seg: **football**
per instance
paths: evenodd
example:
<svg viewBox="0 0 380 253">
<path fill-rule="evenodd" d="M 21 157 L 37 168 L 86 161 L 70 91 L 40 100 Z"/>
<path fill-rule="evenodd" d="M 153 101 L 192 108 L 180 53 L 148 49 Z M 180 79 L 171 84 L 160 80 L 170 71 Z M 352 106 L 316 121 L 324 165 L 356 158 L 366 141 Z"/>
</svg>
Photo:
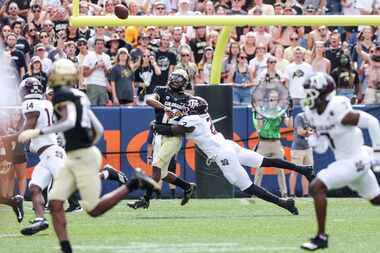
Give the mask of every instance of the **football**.
<svg viewBox="0 0 380 253">
<path fill-rule="evenodd" d="M 129 14 L 129 12 L 128 7 L 122 4 L 118 4 L 117 6 L 116 4 L 114 11 L 116 16 L 120 19 L 127 19 Z"/>
</svg>

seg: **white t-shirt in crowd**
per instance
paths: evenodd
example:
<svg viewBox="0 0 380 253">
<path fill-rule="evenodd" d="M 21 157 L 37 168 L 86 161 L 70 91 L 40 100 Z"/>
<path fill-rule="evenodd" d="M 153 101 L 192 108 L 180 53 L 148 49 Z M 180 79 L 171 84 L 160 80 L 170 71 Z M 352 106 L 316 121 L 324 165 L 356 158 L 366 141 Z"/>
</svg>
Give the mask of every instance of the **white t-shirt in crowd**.
<svg viewBox="0 0 380 253">
<path fill-rule="evenodd" d="M 313 70 L 311 65 L 305 62 L 300 63 L 302 64 L 297 64 L 294 62 L 290 64 L 289 64 L 286 69 L 285 77 L 288 81 L 289 92 L 290 96 L 292 99 L 297 98 L 301 99 L 305 97 L 305 92 L 303 86 L 304 82 L 313 74 Z"/>
<path fill-rule="evenodd" d="M 89 52 L 85 57 L 83 61 L 83 65 L 81 66 L 85 67 L 94 68 L 97 62 L 103 62 L 105 65 L 107 70 L 109 70 L 112 68 L 112 64 L 110 58 L 110 56 L 104 53 L 100 54 L 96 54 L 95 52 Z M 108 80 L 102 68 L 96 68 L 85 80 L 86 84 L 96 85 L 103 86 L 107 86 Z"/>
<path fill-rule="evenodd" d="M 255 71 L 256 77 L 261 75 L 261 74 L 265 69 L 266 71 L 267 65 L 267 58 L 271 55 L 268 53 L 266 53 L 262 61 L 258 60 L 257 57 L 254 58 L 249 61 L 249 68 L 251 71 Z"/>
<path fill-rule="evenodd" d="M 356 0 L 355 8 L 368 12 L 372 12 L 373 6 L 376 0 Z"/>
</svg>

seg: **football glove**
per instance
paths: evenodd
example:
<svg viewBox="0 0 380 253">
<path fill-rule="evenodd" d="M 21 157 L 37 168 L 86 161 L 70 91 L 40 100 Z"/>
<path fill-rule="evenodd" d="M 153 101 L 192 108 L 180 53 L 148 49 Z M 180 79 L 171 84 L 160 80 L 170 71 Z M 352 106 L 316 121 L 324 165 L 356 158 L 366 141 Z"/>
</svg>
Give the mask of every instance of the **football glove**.
<svg viewBox="0 0 380 253">
<path fill-rule="evenodd" d="M 310 146 L 315 152 L 320 154 L 325 153 L 328 149 L 329 145 L 329 141 L 327 137 L 323 135 L 319 135 L 315 133 L 314 133 L 308 137 L 308 142 Z"/>
<path fill-rule="evenodd" d="M 30 140 L 40 135 L 41 134 L 41 130 L 39 129 L 28 129 L 21 132 L 18 137 L 18 142 L 23 143 L 25 143 Z"/>
</svg>

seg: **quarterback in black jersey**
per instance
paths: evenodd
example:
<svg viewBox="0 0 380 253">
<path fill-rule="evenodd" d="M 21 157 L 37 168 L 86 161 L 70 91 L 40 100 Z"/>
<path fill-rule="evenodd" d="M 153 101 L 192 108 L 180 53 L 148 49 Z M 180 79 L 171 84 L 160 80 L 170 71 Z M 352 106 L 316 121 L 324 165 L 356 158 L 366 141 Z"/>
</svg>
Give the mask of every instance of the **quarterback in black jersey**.
<svg viewBox="0 0 380 253">
<path fill-rule="evenodd" d="M 187 84 L 188 77 L 187 72 L 181 69 L 177 69 L 170 75 L 167 86 L 163 87 L 156 87 L 155 91 L 152 97 L 147 100 L 147 104 L 155 109 L 155 121 L 164 124 L 176 124 L 176 122 L 186 108 L 187 102 L 190 96 L 184 92 L 185 85 Z M 169 172 L 168 169 L 171 159 L 176 156 L 181 147 L 182 141 L 182 137 L 174 136 L 166 136 L 163 134 L 156 134 L 154 138 L 154 143 L 159 143 L 154 145 L 153 152 L 154 152 L 152 164 L 153 168 L 153 179 L 158 183 L 161 179 L 164 181 L 182 188 L 185 192 L 180 205 L 184 205 L 188 202 L 196 188 L 195 183 L 190 183 L 176 176 L 174 172 Z M 148 190 L 143 199 L 127 204 L 132 208 L 148 208 L 152 192 Z"/>
<path fill-rule="evenodd" d="M 136 178 L 129 181 L 112 192 L 100 198 L 101 190 L 101 183 L 98 173 L 101 166 L 102 156 L 99 150 L 95 145 L 103 134 L 103 127 L 90 108 L 90 103 L 86 95 L 82 92 L 71 87 L 76 83 L 78 76 L 77 70 L 75 66 L 70 60 L 64 59 L 60 59 L 55 62 L 52 70 L 49 76 L 49 86 L 53 88 L 53 103 L 56 115 L 59 120 L 57 123 L 42 129 L 31 129 L 23 131 L 19 136 L 19 142 L 25 142 L 40 135 L 54 133 L 63 132 L 65 138 L 67 157 L 65 161 L 64 166 L 57 174 L 54 180 L 53 186 L 49 198 L 49 204 L 55 231 L 60 242 L 62 252 L 67 253 L 71 253 L 72 249 L 68 238 L 63 203 L 74 191 L 79 190 L 83 203 L 83 207 L 90 216 L 96 217 L 101 215 L 113 207 L 129 193 L 139 188 L 145 189 L 151 191 L 159 191 L 160 187 L 155 181 L 145 175 L 140 171 L 136 169 Z"/>
</svg>

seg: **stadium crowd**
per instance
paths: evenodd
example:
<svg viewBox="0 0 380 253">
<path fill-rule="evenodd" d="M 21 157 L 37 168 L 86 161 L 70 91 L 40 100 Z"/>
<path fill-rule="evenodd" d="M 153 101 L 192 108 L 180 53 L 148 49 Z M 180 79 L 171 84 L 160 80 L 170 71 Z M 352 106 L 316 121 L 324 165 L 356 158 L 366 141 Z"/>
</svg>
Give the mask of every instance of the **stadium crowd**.
<svg viewBox="0 0 380 253">
<path fill-rule="evenodd" d="M 196 84 L 209 84 L 213 53 L 220 27 L 157 27 L 153 26 L 141 27 L 70 27 L 69 20 L 72 5 L 70 0 L 0 0 L 1 39 L 4 43 L 9 60 L 16 66 L 21 80 L 31 76 L 37 77 L 46 87 L 48 75 L 54 61 L 61 58 L 67 58 L 74 62 L 80 70 L 80 79 L 77 88 L 86 92 L 93 106 L 108 105 L 143 105 L 156 86 L 166 85 L 169 74 L 176 69 L 184 69 L 188 73 L 189 81 L 186 89 L 191 92 Z M 296 105 L 304 95 L 302 85 L 305 79 L 314 72 L 326 72 L 333 76 L 337 85 L 337 93 L 350 97 L 353 103 L 364 103 L 371 104 L 380 102 L 380 27 L 306 27 L 302 26 L 292 27 L 259 26 L 257 27 L 237 27 L 231 35 L 223 63 L 221 83 L 232 83 L 234 88 L 234 104 L 251 104 L 251 93 L 260 82 L 276 80 L 284 84 L 289 90 L 290 97 Z M 213 1 L 179 0 L 133 0 L 126 2 L 118 0 L 80 1 L 80 15 L 113 15 L 115 6 L 120 3 L 128 4 L 130 15 L 193 15 L 343 15 L 378 14 L 380 10 L 380 0 L 306 0 L 302 1 L 290 0 L 217 0 Z"/>
</svg>

